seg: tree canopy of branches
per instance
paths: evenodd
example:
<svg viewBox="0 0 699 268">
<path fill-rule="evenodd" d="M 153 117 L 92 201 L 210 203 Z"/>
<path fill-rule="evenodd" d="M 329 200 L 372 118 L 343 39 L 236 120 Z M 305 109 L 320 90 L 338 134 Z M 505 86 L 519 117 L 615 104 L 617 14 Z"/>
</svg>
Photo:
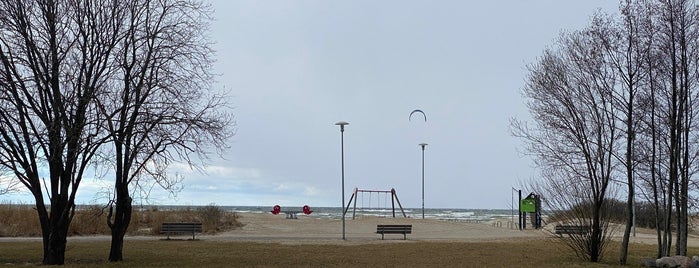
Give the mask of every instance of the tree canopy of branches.
<svg viewBox="0 0 699 268">
<path fill-rule="evenodd" d="M 35 1 L 9 0 L 0 2 L 0 175 L 20 184 L 33 195 L 43 234 L 44 264 L 64 264 L 67 232 L 74 214 L 76 193 L 88 167 L 109 160 L 115 173 L 115 195 L 116 212 L 109 216 L 113 242 L 109 260 L 122 260 L 123 235 L 130 221 L 131 201 L 129 184 L 138 183 L 140 178 L 148 178 L 165 187 L 173 183 L 165 171 L 169 163 L 180 159 L 194 165 L 193 159 L 206 159 L 206 145 L 213 144 L 215 148 L 225 148 L 225 140 L 232 135 L 233 118 L 224 110 L 228 107 L 223 95 L 210 94 L 212 53 L 206 34 L 210 10 L 199 1 L 178 1 L 172 0 L 140 1 L 101 0 Z"/>
</svg>

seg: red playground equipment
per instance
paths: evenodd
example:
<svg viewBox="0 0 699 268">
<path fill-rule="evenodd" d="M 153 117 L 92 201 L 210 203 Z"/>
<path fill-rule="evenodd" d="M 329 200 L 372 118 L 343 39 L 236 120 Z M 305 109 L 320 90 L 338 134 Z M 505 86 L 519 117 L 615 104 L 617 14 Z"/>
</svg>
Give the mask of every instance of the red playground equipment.
<svg viewBox="0 0 699 268">
<path fill-rule="evenodd" d="M 281 213 L 281 212 L 285 213 L 286 217 L 286 219 L 297 219 L 297 214 L 302 212 L 306 215 L 310 215 L 313 211 L 311 210 L 310 206 L 306 205 L 303 206 L 302 211 L 282 211 L 280 205 L 275 205 L 272 211 L 270 211 L 273 215 L 277 215 Z"/>
</svg>

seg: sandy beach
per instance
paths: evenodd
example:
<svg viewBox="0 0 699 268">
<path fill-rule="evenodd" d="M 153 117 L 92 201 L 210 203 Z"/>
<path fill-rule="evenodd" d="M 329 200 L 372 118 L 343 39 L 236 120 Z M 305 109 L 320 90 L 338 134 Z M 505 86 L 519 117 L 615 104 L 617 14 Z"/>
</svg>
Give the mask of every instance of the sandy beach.
<svg viewBox="0 0 699 268">
<path fill-rule="evenodd" d="M 533 229 L 521 230 L 509 228 L 507 223 L 511 218 L 504 218 L 481 222 L 448 221 L 435 219 L 376 217 L 371 216 L 354 219 L 348 218 L 345 223 L 345 232 L 346 240 L 342 240 L 342 224 L 340 219 L 326 218 L 300 214 L 297 219 L 286 219 L 284 215 L 273 215 L 269 213 L 239 213 L 239 221 L 245 225 L 241 228 L 215 234 L 197 234 L 197 239 L 209 241 L 232 241 L 287 244 L 328 244 L 349 245 L 383 243 L 444 242 L 472 242 L 505 241 L 554 237 L 551 233 L 554 227 L 550 225 L 538 230 Z M 380 224 L 409 224 L 413 226 L 412 233 L 407 235 L 407 240 L 403 240 L 403 234 L 386 234 L 385 240 L 381 240 L 381 235 L 376 233 L 376 226 Z M 638 229 L 635 237 L 631 237 L 631 243 L 656 244 L 655 230 Z M 94 236 L 70 236 L 68 241 L 109 240 L 111 236 L 103 235 Z M 41 241 L 40 237 L 0 237 L 0 241 L 23 241 L 32 240 Z M 164 236 L 131 236 L 127 235 L 126 240 L 161 240 Z M 699 247 L 699 237 L 691 234 L 687 243 L 691 247 Z M 615 226 L 614 240 L 621 240 L 623 226 Z M 176 235 L 173 239 L 191 239 L 189 235 Z"/>
<path fill-rule="evenodd" d="M 544 232 L 537 230 L 530 230 L 522 231 L 492 226 L 490 223 L 474 223 L 445 221 L 433 219 L 363 217 L 355 219 L 346 219 L 345 224 L 346 241 L 342 241 L 342 224 L 340 219 L 317 218 L 313 216 L 299 215 L 297 219 L 286 219 L 284 215 L 279 215 L 252 213 L 241 213 L 239 220 L 244 224 L 242 228 L 211 236 L 202 236 L 202 239 L 251 241 L 283 243 L 334 243 L 343 244 L 400 242 L 423 241 L 476 241 L 497 240 L 517 238 L 533 238 L 547 236 Z M 412 234 L 408 234 L 406 241 L 401 234 L 387 234 L 383 242 L 380 235 L 375 233 L 377 224 L 413 224 Z"/>
<path fill-rule="evenodd" d="M 317 218 L 312 215 L 299 215 L 297 219 L 286 219 L 284 215 L 278 215 L 254 213 L 241 213 L 239 220 L 244 224 L 242 228 L 214 235 L 201 235 L 199 238 L 209 240 L 242 241 L 269 243 L 296 244 L 345 244 L 349 245 L 375 243 L 406 243 L 423 241 L 446 242 L 466 242 L 507 241 L 525 239 L 537 239 L 551 237 L 552 226 L 546 226 L 540 230 L 529 229 L 520 231 L 516 229 L 507 228 L 507 222 L 509 218 L 498 219 L 491 221 L 476 223 L 428 219 L 377 217 L 363 217 L 355 219 L 346 219 L 345 226 L 346 241 L 342 240 L 342 224 L 340 219 Z M 385 240 L 381 240 L 381 235 L 375 233 L 377 224 L 413 224 L 412 234 L 408 234 L 406 241 L 401 234 L 387 234 Z M 635 237 L 630 238 L 632 243 L 656 244 L 656 238 L 653 230 L 638 229 Z M 691 235 L 688 242 L 690 247 L 699 247 L 699 237 Z M 623 230 L 622 226 L 615 226 L 614 240 L 620 240 Z"/>
<path fill-rule="evenodd" d="M 538 238 L 549 236 L 545 231 L 531 229 L 522 231 L 506 228 L 508 219 L 502 219 L 500 227 L 496 227 L 498 221 L 473 223 L 461 221 L 449 221 L 434 219 L 428 219 L 380 217 L 369 216 L 345 219 L 345 234 L 346 240 L 342 241 L 342 224 L 341 219 L 299 214 L 297 219 L 286 219 L 284 214 L 276 215 L 269 213 L 238 213 L 238 220 L 242 223 L 243 227 L 228 231 L 211 234 L 202 233 L 196 235 L 196 239 L 211 241 L 235 241 L 290 244 L 344 244 L 348 245 L 374 243 L 399 243 L 423 241 L 456 242 L 496 241 L 517 238 L 517 239 Z M 385 240 L 381 240 L 381 235 L 376 233 L 376 227 L 380 224 L 409 224 L 413 226 L 412 233 L 407 235 L 407 240 L 403 240 L 403 234 L 385 234 Z M 68 241 L 108 240 L 112 237 L 105 235 L 90 235 L 86 236 L 70 236 Z M 146 235 L 142 236 L 126 235 L 125 240 L 156 240 L 163 239 L 165 235 L 155 236 Z M 40 241 L 41 237 L 0 237 L 0 241 L 22 241 L 33 240 Z M 191 239 L 191 235 L 173 235 L 172 239 Z"/>
</svg>

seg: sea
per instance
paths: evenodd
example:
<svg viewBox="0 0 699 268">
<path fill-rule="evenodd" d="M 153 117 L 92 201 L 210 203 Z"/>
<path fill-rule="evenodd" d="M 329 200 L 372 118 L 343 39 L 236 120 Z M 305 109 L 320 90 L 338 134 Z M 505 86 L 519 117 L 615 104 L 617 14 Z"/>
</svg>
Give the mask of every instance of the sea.
<svg viewBox="0 0 699 268">
<path fill-rule="evenodd" d="M 468 209 L 446 208 L 425 208 L 424 211 L 424 218 L 448 221 L 471 222 L 478 222 L 517 217 L 516 211 L 508 209 Z M 350 207 L 346 213 L 346 218 L 359 217 L 393 217 L 394 211 L 390 209 L 355 208 Z M 311 207 L 312 212 L 311 216 L 319 218 L 342 219 L 342 208 L 336 207 Z M 270 213 L 274 207 L 260 206 L 217 206 L 225 211 L 241 213 Z M 422 208 L 405 208 L 401 211 L 400 207 L 396 207 L 395 212 L 395 217 L 419 218 L 423 218 L 423 212 Z M 197 209 L 197 206 L 174 206 L 160 205 L 156 208 L 162 210 L 193 209 Z M 303 207 L 282 207 L 280 211 L 295 211 L 302 215 Z M 152 207 L 141 207 L 141 209 L 152 209 Z"/>
</svg>

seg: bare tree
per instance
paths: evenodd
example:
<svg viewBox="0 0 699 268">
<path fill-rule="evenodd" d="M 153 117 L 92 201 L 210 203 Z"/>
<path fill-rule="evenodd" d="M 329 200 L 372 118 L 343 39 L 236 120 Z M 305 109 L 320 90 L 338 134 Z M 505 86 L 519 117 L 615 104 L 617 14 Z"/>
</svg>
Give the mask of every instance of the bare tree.
<svg viewBox="0 0 699 268">
<path fill-rule="evenodd" d="M 644 197 L 653 207 L 655 222 L 658 248 L 656 256 L 659 258 L 664 255 L 663 244 L 665 213 L 663 213 L 667 195 L 666 191 L 668 168 L 663 159 L 666 151 L 663 140 L 668 136 L 662 122 L 667 122 L 660 112 L 663 106 L 656 93 L 661 84 L 657 64 L 659 58 L 656 52 L 651 51 L 645 58 L 646 73 L 645 86 L 639 93 L 639 100 L 635 108 L 639 115 L 637 120 L 641 125 L 636 133 L 637 149 L 636 157 L 638 165 L 636 169 L 639 189 Z"/>
<path fill-rule="evenodd" d="M 676 226 L 676 235 L 675 254 L 686 255 L 687 247 L 689 196 L 689 189 L 691 177 L 695 169 L 691 167 L 697 154 L 696 138 L 694 120 L 696 113 L 693 108 L 696 104 L 694 100 L 697 76 L 695 71 L 697 67 L 697 43 L 699 28 L 697 24 L 697 7 L 693 0 L 668 0 L 660 1 L 656 6 L 657 34 L 657 68 L 653 70 L 658 74 L 658 89 L 655 95 L 659 100 L 661 110 L 659 111 L 661 126 L 668 139 L 664 140 L 661 148 L 667 150 L 663 153 L 667 156 L 667 179 L 665 192 L 664 219 L 663 255 L 669 255 L 672 250 L 672 241 L 671 237 L 673 221 Z"/>
<path fill-rule="evenodd" d="M 634 54 L 634 59 L 641 67 L 636 88 L 641 103 L 632 106 L 639 119 L 634 121 L 641 123 L 636 133 L 638 154 L 635 158 L 638 172 L 634 172 L 641 179 L 645 196 L 654 205 L 658 224 L 662 223 L 662 227 L 658 228 L 658 256 L 669 255 L 672 249 L 672 242 L 673 223 L 676 227 L 676 235 L 675 254 L 686 254 L 686 239 L 688 230 L 687 213 L 689 207 L 691 178 L 696 171 L 693 167 L 697 154 L 697 137 L 693 120 L 696 116 L 694 99 L 697 76 L 695 71 L 697 64 L 697 8 L 693 1 L 677 0 L 667 1 L 642 1 L 622 6 L 622 13 L 627 19 L 635 17 L 641 30 L 639 38 L 628 44 L 646 49 L 646 52 Z"/>
<path fill-rule="evenodd" d="M 537 63 L 529 68 L 529 78 L 523 91 L 537 128 L 529 128 L 524 122 L 512 121 L 513 134 L 527 142 L 526 151 L 534 155 L 538 166 L 544 170 L 544 188 L 550 208 L 556 210 L 573 210 L 580 207 L 584 213 L 576 213 L 569 220 L 590 228 L 590 232 L 579 239 L 570 239 L 570 245 L 581 257 L 594 262 L 599 261 L 609 238 L 607 230 L 608 218 L 604 215 L 606 200 L 610 197 L 611 177 L 616 168 L 613 154 L 619 147 L 618 143 L 621 136 L 616 125 L 619 112 L 613 102 L 613 90 L 618 82 L 615 71 L 609 66 L 600 42 L 591 31 L 587 30 L 562 35 L 555 50 L 546 50 Z M 561 188 L 556 186 L 566 185 L 575 188 Z"/>
<path fill-rule="evenodd" d="M 109 56 L 117 41 L 115 26 L 104 12 L 111 12 L 108 8 L 103 10 L 93 9 L 97 3 L 86 1 L 19 1 L 7 0 L 0 3 L 0 166 L 9 172 L 33 195 L 42 231 L 44 255 L 43 264 L 64 264 L 67 232 L 75 210 L 75 196 L 85 171 L 103 140 L 99 132 L 99 119 L 96 115 L 95 96 L 99 95 L 106 76 L 110 71 Z M 89 23 L 84 18 L 93 18 Z M 110 1 L 103 1 L 106 7 Z M 48 182 L 43 183 L 47 176 Z"/>
<path fill-rule="evenodd" d="M 637 163 L 634 152 L 636 143 L 635 138 L 639 127 L 637 117 L 638 111 L 636 103 L 640 89 L 644 85 L 647 67 L 645 69 L 646 59 L 652 44 L 652 31 L 650 19 L 644 15 L 648 4 L 644 1 L 623 1 L 620 7 L 621 15 L 617 21 L 614 17 L 600 14 L 591 27 L 591 31 L 603 46 L 609 66 L 618 73 L 619 85 L 614 91 L 614 102 L 618 107 L 621 117 L 617 119 L 622 123 L 620 129 L 625 135 L 625 145 L 623 151 L 615 152 L 619 161 L 625 168 L 627 190 L 626 213 L 627 218 L 622 241 L 620 256 L 620 264 L 625 265 L 627 260 L 628 246 L 634 218 L 635 189 L 636 185 L 634 176 Z"/>
<path fill-rule="evenodd" d="M 633 217 L 633 201 L 638 184 L 641 193 L 655 208 L 659 256 L 671 255 L 675 238 L 674 254 L 683 255 L 687 254 L 688 212 L 692 203 L 692 187 L 696 187 L 691 177 L 697 172 L 696 161 L 699 151 L 696 121 L 699 71 L 699 9 L 694 0 L 655 0 L 650 1 L 621 1 L 621 17 L 606 17 L 596 16 L 588 30 L 582 32 L 582 36 L 593 34 L 582 39 L 590 42 L 564 42 L 559 54 L 549 52 L 530 70 L 531 76 L 545 77 L 545 73 L 557 73 L 560 81 L 571 81 L 570 77 L 580 77 L 580 70 L 601 70 L 589 73 L 604 74 L 611 79 L 601 83 L 593 82 L 591 89 L 604 88 L 612 92 L 613 110 L 608 110 L 616 119 L 619 131 L 625 134 L 625 145 L 610 147 L 618 163 L 626 167 L 624 171 L 612 169 L 613 174 L 626 176 L 627 197 L 627 219 L 620 257 L 622 265 L 626 262 L 627 248 Z M 529 110 L 536 111 L 539 132 L 544 119 L 554 118 L 559 112 L 542 105 Z M 524 140 L 551 143 L 540 133 L 533 136 L 531 131 Z M 608 100 L 600 98 L 586 104 L 592 107 L 605 107 Z M 534 101 L 532 86 L 530 77 L 526 97 Z M 549 162 L 541 167 L 550 173 L 555 164 Z M 545 146 L 529 147 L 530 151 L 539 152 Z M 591 81 L 604 81 L 595 79 L 605 75 L 598 75 L 587 78 Z M 566 174 L 557 168 L 552 174 Z M 561 123 L 544 127 L 560 128 Z M 557 61 L 549 60 L 551 54 L 555 54 Z M 575 84 L 568 82 L 564 87 Z"/>
<path fill-rule="evenodd" d="M 199 1 L 163 1 L 128 2 L 124 35 L 118 46 L 119 52 L 115 60 L 120 72 L 115 78 L 108 97 L 100 100 L 100 107 L 106 118 L 106 128 L 113 145 L 115 179 L 114 198 L 111 202 L 108 224 L 112 231 L 112 240 L 109 261 L 123 261 L 123 250 L 124 236 L 130 223 L 132 210 L 131 190 L 144 184 L 147 179 L 169 190 L 177 181 L 167 175 L 166 168 L 173 161 L 184 161 L 192 165 L 197 165 L 196 160 L 206 158 L 206 146 L 211 145 L 218 150 L 226 148 L 225 140 L 232 135 L 234 124 L 227 110 L 227 104 L 223 95 L 208 94 L 213 77 L 210 71 L 213 52 L 205 35 L 209 19 L 210 9 Z"/>
</svg>

